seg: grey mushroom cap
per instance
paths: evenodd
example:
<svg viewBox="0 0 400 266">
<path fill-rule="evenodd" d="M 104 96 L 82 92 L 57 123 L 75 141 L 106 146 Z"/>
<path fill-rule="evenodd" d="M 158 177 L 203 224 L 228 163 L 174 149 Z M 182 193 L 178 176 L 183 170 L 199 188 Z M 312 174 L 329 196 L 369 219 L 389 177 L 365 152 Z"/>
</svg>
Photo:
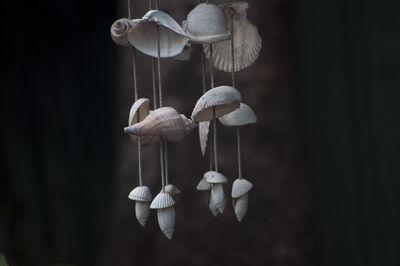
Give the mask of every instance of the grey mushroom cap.
<svg viewBox="0 0 400 266">
<path fill-rule="evenodd" d="M 240 102 L 240 107 L 232 112 L 221 117 L 219 119 L 222 125 L 229 127 L 236 126 L 242 126 L 250 124 L 255 123 L 257 122 L 257 118 L 254 112 L 247 104 L 241 103 Z"/>
<path fill-rule="evenodd" d="M 214 171 L 209 171 L 204 174 L 204 178 L 208 183 L 215 184 L 225 183 L 228 182 L 228 179 L 222 174 L 218 172 Z"/>
</svg>

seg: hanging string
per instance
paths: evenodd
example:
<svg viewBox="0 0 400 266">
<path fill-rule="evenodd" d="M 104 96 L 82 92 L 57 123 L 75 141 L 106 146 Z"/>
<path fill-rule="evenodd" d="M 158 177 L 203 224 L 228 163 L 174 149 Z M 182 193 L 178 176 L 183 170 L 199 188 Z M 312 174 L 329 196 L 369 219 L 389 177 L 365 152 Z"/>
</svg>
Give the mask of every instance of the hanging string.
<svg viewBox="0 0 400 266">
<path fill-rule="evenodd" d="M 240 135 L 240 130 L 238 126 L 236 130 L 237 142 L 238 162 L 238 171 L 239 179 L 242 179 L 242 175 L 241 162 L 241 152 Z"/>
<path fill-rule="evenodd" d="M 157 87 L 156 80 L 156 75 L 155 71 L 156 67 L 156 60 L 153 56 L 151 59 L 151 65 L 152 71 L 151 69 L 152 77 L 152 82 L 153 100 L 153 110 L 157 109 L 157 92 L 156 85 Z M 153 8 L 153 4 L 152 0 L 149 0 L 149 10 L 152 10 Z"/>
<path fill-rule="evenodd" d="M 202 78 L 203 94 L 206 93 L 207 90 L 206 85 L 206 69 L 205 60 L 205 56 L 203 51 L 201 51 L 201 55 L 202 71 Z M 211 172 L 213 165 L 213 155 L 212 157 L 213 152 L 211 148 L 209 148 L 209 169 Z M 209 147 L 212 147 L 212 143 L 210 138 L 209 141 Z M 198 2 L 202 2 L 201 0 Z"/>
<path fill-rule="evenodd" d="M 168 167 L 168 144 L 167 140 L 164 140 L 164 154 L 165 166 L 164 164 L 165 172 L 165 184 L 167 185 L 169 184 Z"/>
<path fill-rule="evenodd" d="M 214 76 L 213 69 L 214 65 L 213 67 L 214 62 L 213 55 L 213 45 L 211 44 L 209 44 L 210 56 L 209 60 L 210 68 L 210 75 L 211 85 L 211 89 L 214 88 Z"/>
<path fill-rule="evenodd" d="M 217 171 L 218 171 L 217 151 L 217 139 L 216 137 L 217 133 L 215 109 L 215 107 L 213 107 L 213 132 L 214 136 L 213 140 L 214 154 L 214 170 Z M 213 55 L 213 45 L 211 44 L 209 44 L 210 56 L 209 60 L 210 68 L 210 74 L 211 88 L 214 88 L 214 81 L 213 66 L 214 62 Z"/>
</svg>

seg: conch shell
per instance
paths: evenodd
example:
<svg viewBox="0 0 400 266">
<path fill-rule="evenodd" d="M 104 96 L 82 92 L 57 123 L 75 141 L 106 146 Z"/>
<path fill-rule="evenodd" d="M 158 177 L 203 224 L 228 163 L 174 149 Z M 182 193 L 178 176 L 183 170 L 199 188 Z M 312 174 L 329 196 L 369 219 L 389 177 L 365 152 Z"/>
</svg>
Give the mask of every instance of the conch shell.
<svg viewBox="0 0 400 266">
<path fill-rule="evenodd" d="M 232 112 L 221 117 L 219 119 L 222 125 L 230 127 L 235 126 L 242 126 L 250 124 L 255 123 L 257 122 L 257 118 L 254 112 L 247 104 L 241 103 L 240 102 L 240 107 Z"/>
<path fill-rule="evenodd" d="M 118 44 L 123 46 L 127 46 L 129 45 L 129 41 L 127 37 L 128 32 L 135 26 L 138 20 L 139 19 L 132 20 L 125 18 L 121 18 L 123 19 L 119 19 L 113 23 L 110 30 L 113 41 Z"/>
<path fill-rule="evenodd" d="M 262 45 L 262 40 L 255 25 L 248 21 L 246 11 L 249 6 L 247 2 L 238 2 L 234 3 L 230 3 L 219 5 L 224 11 L 227 19 L 227 24 L 228 28 L 232 33 L 234 44 L 234 56 L 235 62 L 234 71 L 236 72 L 250 66 L 258 58 Z M 218 69 L 227 72 L 232 72 L 232 62 L 231 41 L 227 40 L 213 44 L 213 52 L 214 66 Z M 204 52 L 207 58 L 210 58 L 210 51 L 208 45 L 203 45 Z M 231 12 L 233 12 L 233 31 L 231 27 Z"/>
<path fill-rule="evenodd" d="M 168 107 L 163 107 L 155 110 L 151 113 L 142 121 L 138 123 L 128 127 L 124 129 L 125 133 L 132 134 L 138 136 L 159 136 L 166 140 L 176 142 L 181 141 L 184 137 L 187 134 L 194 128 L 198 125 L 183 115 L 178 113 L 174 108 Z"/>
</svg>

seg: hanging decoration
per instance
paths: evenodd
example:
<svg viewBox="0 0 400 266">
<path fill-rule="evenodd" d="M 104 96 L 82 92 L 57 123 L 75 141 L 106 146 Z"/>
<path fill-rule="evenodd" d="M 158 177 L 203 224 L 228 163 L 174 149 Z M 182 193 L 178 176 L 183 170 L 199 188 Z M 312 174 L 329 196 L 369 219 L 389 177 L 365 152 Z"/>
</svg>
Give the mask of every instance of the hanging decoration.
<svg viewBox="0 0 400 266">
<path fill-rule="evenodd" d="M 175 205 L 181 192 L 175 185 L 169 183 L 168 170 L 168 141 L 179 142 L 198 125 L 201 151 L 204 156 L 208 145 L 210 165 L 195 189 L 206 193 L 208 207 L 214 216 L 224 213 L 227 200 L 224 193 L 223 184 L 230 180 L 219 171 L 218 162 L 217 120 L 224 126 L 236 129 L 237 142 L 238 178 L 234 180 L 231 194 L 234 210 L 238 220 L 242 220 L 247 211 L 250 191 L 254 185 L 242 177 L 240 138 L 239 128 L 257 122 L 256 115 L 250 107 L 242 102 L 242 96 L 235 84 L 235 72 L 251 65 L 258 57 L 261 47 L 261 39 L 256 28 L 247 18 L 248 2 L 230 2 L 220 5 L 207 2 L 200 3 L 189 12 L 185 21 L 180 25 L 168 14 L 158 9 L 158 0 L 149 0 L 149 11 L 141 18 L 134 19 L 132 15 L 134 0 L 128 0 L 128 17 L 115 21 L 111 27 L 111 38 L 119 45 L 132 47 L 132 54 L 134 101 L 129 113 L 128 124 L 124 131 L 137 146 L 138 158 L 138 186 L 131 191 L 128 198 L 135 201 L 136 218 L 142 226 L 146 225 L 151 209 L 157 210 L 157 216 L 160 229 L 168 239 L 172 238 L 175 228 Z M 163 106 L 163 91 L 160 58 L 172 58 L 178 60 L 190 60 L 193 47 L 196 43 L 202 45 L 202 77 L 203 95 L 199 98 L 189 119 L 172 107 Z M 153 200 L 149 187 L 143 184 L 141 157 L 142 146 L 152 146 L 159 145 L 160 153 L 161 190 Z M 152 66 L 153 99 L 139 98 L 136 73 L 136 54 L 137 50 L 150 57 Z M 214 67 L 225 72 L 231 72 L 233 84 L 214 86 Z M 207 90 L 205 59 L 209 61 L 210 89 Z M 208 135 L 212 131 L 213 137 L 208 144 Z M 150 111 L 150 103 L 154 109 Z"/>
</svg>

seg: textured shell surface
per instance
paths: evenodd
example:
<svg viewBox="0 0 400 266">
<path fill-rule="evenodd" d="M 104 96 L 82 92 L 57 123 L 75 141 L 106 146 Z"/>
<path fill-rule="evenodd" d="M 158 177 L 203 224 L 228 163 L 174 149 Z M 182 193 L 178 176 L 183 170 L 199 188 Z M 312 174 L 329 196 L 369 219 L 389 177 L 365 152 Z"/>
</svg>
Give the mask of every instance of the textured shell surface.
<svg viewBox="0 0 400 266">
<path fill-rule="evenodd" d="M 234 211 L 237 218 L 239 222 L 241 221 L 247 212 L 248 208 L 248 193 L 245 194 L 238 198 L 234 199 L 233 203 L 234 207 Z"/>
<path fill-rule="evenodd" d="M 129 41 L 127 37 L 128 33 L 133 26 L 135 26 L 135 25 L 138 20 L 131 20 L 127 18 L 121 18 L 123 19 L 119 19 L 113 23 L 110 30 L 111 36 L 113 40 L 115 43 L 120 45 L 125 46 L 129 45 Z"/>
<path fill-rule="evenodd" d="M 257 122 L 257 118 L 254 112 L 247 104 L 241 103 L 240 102 L 240 107 L 232 112 L 221 117 L 219 119 L 222 125 L 230 127 L 235 126 L 242 126 L 250 124 L 255 123 Z"/>
<path fill-rule="evenodd" d="M 189 39 L 181 27 L 174 19 L 164 12 L 156 10 L 149 10 L 142 19 L 138 20 L 136 24 L 130 29 L 127 37 L 130 43 L 138 50 L 147 55 L 154 57 L 158 57 L 158 40 L 160 43 L 160 57 L 164 58 L 167 57 L 172 57 L 180 54 L 187 43 Z"/>
<path fill-rule="evenodd" d="M 151 203 L 150 208 L 153 209 L 160 209 L 167 208 L 171 207 L 175 205 L 175 202 L 171 195 L 167 193 L 163 192 L 162 192 L 158 194 Z"/>
<path fill-rule="evenodd" d="M 209 90 L 204 94 L 200 98 L 197 102 L 191 116 L 193 121 L 198 122 L 208 121 L 213 119 L 214 115 L 213 109 L 215 109 L 215 118 L 218 118 L 231 112 L 235 110 L 240 107 L 240 103 L 242 98 L 240 92 L 236 89 L 230 86 L 220 86 Z"/>
<path fill-rule="evenodd" d="M 180 114 L 181 117 L 184 122 L 185 126 L 185 133 L 188 134 L 189 134 L 191 130 L 192 130 L 198 126 L 198 124 L 194 122 L 190 119 L 187 118 L 184 114 Z"/>
<path fill-rule="evenodd" d="M 135 211 L 136 217 L 138 221 L 142 226 L 143 227 L 146 225 L 148 218 L 150 214 L 150 204 L 149 202 L 145 202 L 137 201 L 135 204 Z"/>
<path fill-rule="evenodd" d="M 199 138 L 201 150 L 203 156 L 205 155 L 206 147 L 207 147 L 208 135 L 209 131 L 210 121 L 205 121 L 203 122 L 199 122 Z"/>
<path fill-rule="evenodd" d="M 232 192 L 231 194 L 232 198 L 237 198 L 247 193 L 252 189 L 253 185 L 252 183 L 247 180 L 243 178 L 241 179 L 236 179 L 233 184 L 232 187 Z"/>
<path fill-rule="evenodd" d="M 159 225 L 161 230 L 166 237 L 170 240 L 172 237 L 174 232 L 175 224 L 175 212 L 174 207 L 169 207 L 171 208 L 166 208 L 157 210 L 157 216 Z"/>
<path fill-rule="evenodd" d="M 187 20 L 183 22 L 183 28 L 189 37 L 191 42 L 198 43 L 212 43 L 217 42 L 222 40 L 226 40 L 230 38 L 230 33 L 226 25 L 226 18 L 224 13 L 222 9 L 214 4 L 208 3 L 200 3 L 193 9 L 188 13 Z"/>
<path fill-rule="evenodd" d="M 149 187 L 145 186 L 138 186 L 131 191 L 128 197 L 129 199 L 137 201 L 146 202 L 150 202 L 152 199 L 152 195 L 150 190 Z"/>
<path fill-rule="evenodd" d="M 222 174 L 218 172 L 214 171 L 208 171 L 204 174 L 203 178 L 207 181 L 206 182 L 213 184 L 225 183 L 228 182 L 228 179 Z"/>
<path fill-rule="evenodd" d="M 169 184 L 164 187 L 164 191 L 172 196 L 176 195 L 181 193 L 181 192 L 177 187 L 172 184 Z"/>
<path fill-rule="evenodd" d="M 173 142 L 181 141 L 187 133 L 187 126 L 186 122 L 178 112 L 174 109 L 170 107 L 163 107 L 153 111 L 142 121 L 138 123 L 128 127 L 124 129 L 126 133 L 138 136 L 147 136 L 151 135 L 155 136 L 159 136 L 169 141 L 175 141 Z"/>
<path fill-rule="evenodd" d="M 202 191 L 211 190 L 211 184 L 207 182 L 203 177 L 197 185 L 196 188 L 198 191 Z"/>
<path fill-rule="evenodd" d="M 237 2 L 219 5 L 224 11 L 227 18 L 227 26 L 232 33 L 234 44 L 234 52 L 235 62 L 234 71 L 239 71 L 249 66 L 255 62 L 260 53 L 262 45 L 262 40 L 255 25 L 248 21 L 246 11 L 248 7 L 248 2 Z M 213 44 L 213 52 L 214 66 L 218 69 L 227 72 L 232 72 L 232 64 L 231 41 L 227 40 L 228 41 L 223 41 Z M 210 51 L 208 45 L 203 45 L 203 49 L 205 54 L 208 59 L 210 58 Z M 233 31 L 231 27 L 231 13 L 233 10 Z"/>
</svg>

